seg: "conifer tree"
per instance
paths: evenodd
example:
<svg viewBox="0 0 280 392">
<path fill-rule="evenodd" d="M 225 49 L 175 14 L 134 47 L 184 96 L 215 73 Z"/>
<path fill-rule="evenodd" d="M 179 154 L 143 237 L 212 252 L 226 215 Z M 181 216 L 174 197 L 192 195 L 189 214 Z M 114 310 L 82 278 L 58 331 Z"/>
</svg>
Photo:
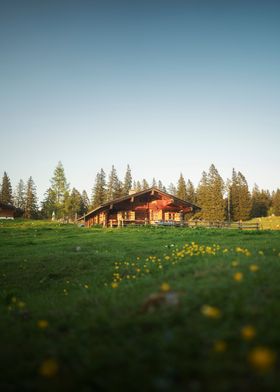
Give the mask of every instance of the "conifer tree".
<svg viewBox="0 0 280 392">
<path fill-rule="evenodd" d="M 41 204 L 41 212 L 43 217 L 46 218 L 51 218 L 53 213 L 55 213 L 56 209 L 56 195 L 53 189 L 49 187 L 45 193 L 45 196 L 43 201 Z"/>
<path fill-rule="evenodd" d="M 155 178 L 156 177 L 153 177 L 151 187 L 152 187 L 156 188 L 157 186 L 157 182 Z"/>
<path fill-rule="evenodd" d="M 65 204 L 65 209 L 68 219 L 72 220 L 73 221 L 78 218 L 77 217 L 82 215 L 83 203 L 82 197 L 79 191 L 75 188 L 73 188 L 71 192 L 67 198 Z"/>
<path fill-rule="evenodd" d="M 223 221 L 225 218 L 225 205 L 223 197 L 224 191 L 224 183 L 222 178 L 219 174 L 215 166 L 212 164 L 210 167 L 208 176 L 209 180 L 210 192 L 209 199 L 210 203 L 209 210 L 209 220 L 212 221 L 218 220 L 219 221 Z"/>
<path fill-rule="evenodd" d="M 55 202 L 54 211 L 57 219 L 63 217 L 66 212 L 65 207 L 65 202 L 69 195 L 69 185 L 67 182 L 63 166 L 61 162 L 59 160 L 58 164 L 55 169 L 54 174 L 51 180 L 51 188 L 55 196 Z"/>
<path fill-rule="evenodd" d="M 87 213 L 89 209 L 90 203 L 87 193 L 85 190 L 83 190 L 82 195 L 82 206 L 81 213 L 82 215 Z"/>
<path fill-rule="evenodd" d="M 142 185 L 141 189 L 144 190 L 149 189 L 149 184 L 147 180 L 145 179 L 142 180 Z"/>
<path fill-rule="evenodd" d="M 207 173 L 203 170 L 202 176 L 197 189 L 197 200 L 198 204 L 201 208 L 201 210 L 199 214 L 202 218 L 206 220 L 210 220 L 210 213 L 209 215 L 210 207 L 210 195 L 211 191 L 210 187 L 209 180 Z"/>
<path fill-rule="evenodd" d="M 186 185 L 186 201 L 190 202 L 191 203 L 196 203 L 196 194 L 194 186 L 192 182 L 191 182 L 189 178 Z"/>
<path fill-rule="evenodd" d="M 24 213 L 24 217 L 28 219 L 31 219 L 36 217 L 38 212 L 36 189 L 32 176 L 31 178 L 30 176 L 26 184 L 25 194 Z"/>
<path fill-rule="evenodd" d="M 280 189 L 278 189 L 273 193 L 272 200 L 272 209 L 273 213 L 277 216 L 280 216 Z"/>
<path fill-rule="evenodd" d="M 252 195 L 252 204 L 251 217 L 264 217 L 268 215 L 269 208 L 271 207 L 271 196 L 269 191 L 265 190 L 260 190 L 258 186 L 255 184 L 253 188 Z"/>
<path fill-rule="evenodd" d="M 235 169 L 233 169 L 232 176 L 231 185 L 230 183 L 228 195 L 230 203 L 230 212 L 231 218 L 235 221 L 244 220 L 248 220 L 250 216 L 252 205 L 251 196 L 249 191 L 247 182 L 244 176 L 241 172 L 236 173 Z"/>
<path fill-rule="evenodd" d="M 106 202 L 107 198 L 106 181 L 106 175 L 102 167 L 100 171 L 96 176 L 95 182 L 92 193 L 91 208 L 95 208 L 102 204 Z"/>
<path fill-rule="evenodd" d="M 126 173 L 124 178 L 123 187 L 123 195 L 128 195 L 132 187 L 132 177 L 131 170 L 129 165 L 127 165 L 127 168 Z"/>
<path fill-rule="evenodd" d="M 10 180 L 10 179 L 5 171 L 2 180 L 1 190 L 0 197 L 0 201 L 4 204 L 12 204 L 13 200 L 12 199 L 12 188 Z"/>
<path fill-rule="evenodd" d="M 118 177 L 116 169 L 115 168 L 113 164 L 111 171 L 109 175 L 107 191 L 107 200 L 109 201 L 117 198 L 121 196 L 122 194 L 122 184 Z"/>
<path fill-rule="evenodd" d="M 172 183 L 170 183 L 168 187 L 168 193 L 174 196 L 176 196 L 177 192 L 177 190 L 176 186 Z"/>
<path fill-rule="evenodd" d="M 21 178 L 17 186 L 16 187 L 13 199 L 14 206 L 23 210 L 24 210 L 25 200 L 25 187 L 24 183 L 22 179 Z"/>
<path fill-rule="evenodd" d="M 162 191 L 165 192 L 166 192 L 166 189 L 161 180 L 159 180 L 158 183 L 157 188 Z"/>
<path fill-rule="evenodd" d="M 177 193 L 176 195 L 178 198 L 186 201 L 187 199 L 187 194 L 186 183 L 184 178 L 181 172 L 178 182 L 177 189 Z"/>
</svg>

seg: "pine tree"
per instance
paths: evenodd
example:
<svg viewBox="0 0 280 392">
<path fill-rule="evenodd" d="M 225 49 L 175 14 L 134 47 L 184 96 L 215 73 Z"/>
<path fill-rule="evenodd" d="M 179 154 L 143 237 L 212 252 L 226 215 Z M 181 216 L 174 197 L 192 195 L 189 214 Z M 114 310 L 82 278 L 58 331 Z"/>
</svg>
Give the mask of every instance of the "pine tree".
<svg viewBox="0 0 280 392">
<path fill-rule="evenodd" d="M 170 183 L 168 187 L 168 193 L 174 196 L 176 196 L 177 192 L 177 190 L 176 186 L 172 183 Z"/>
<path fill-rule="evenodd" d="M 118 177 L 117 172 L 113 164 L 109 177 L 108 181 L 107 194 L 107 201 L 113 200 L 121 196 L 122 194 L 122 188 L 123 190 L 122 184 Z"/>
<path fill-rule="evenodd" d="M 151 187 L 156 188 L 157 186 L 157 182 L 155 178 L 153 176 Z"/>
<path fill-rule="evenodd" d="M 149 184 L 147 180 L 145 179 L 142 180 L 142 185 L 141 189 L 144 190 L 149 189 Z"/>
<path fill-rule="evenodd" d="M 260 190 L 258 186 L 255 184 L 253 188 L 252 195 L 252 205 L 251 216 L 252 218 L 257 217 L 264 217 L 268 215 L 269 208 L 271 207 L 272 202 L 270 192 L 266 190 Z"/>
<path fill-rule="evenodd" d="M 101 168 L 100 172 L 96 175 L 95 183 L 93 188 L 91 202 L 91 208 L 95 208 L 102 204 L 106 202 L 107 193 L 106 186 L 106 175 L 103 169 Z"/>
<path fill-rule="evenodd" d="M 24 210 L 25 200 L 25 187 L 24 183 L 22 179 L 21 178 L 17 186 L 14 194 L 13 199 L 14 206 L 23 210 Z"/>
<path fill-rule="evenodd" d="M 69 185 L 67 182 L 63 166 L 61 162 L 60 161 L 55 169 L 54 174 L 51 180 L 51 188 L 54 193 L 55 197 L 55 202 L 54 211 L 57 218 L 59 218 L 63 217 L 66 212 L 65 207 L 65 202 L 69 195 Z"/>
<path fill-rule="evenodd" d="M 162 191 L 165 192 L 166 192 L 166 189 L 161 180 L 159 180 L 158 183 L 157 188 Z"/>
<path fill-rule="evenodd" d="M 273 212 L 276 216 L 280 216 L 280 189 L 278 189 L 273 193 L 272 200 L 272 204 Z"/>
<path fill-rule="evenodd" d="M 10 180 L 10 179 L 5 171 L 2 180 L 1 190 L 0 197 L 0 201 L 4 204 L 12 204 L 13 200 L 12 199 L 12 188 Z"/>
<path fill-rule="evenodd" d="M 127 165 L 127 168 L 123 184 L 123 195 L 128 195 L 132 187 L 132 177 L 131 170 L 129 165 Z"/>
<path fill-rule="evenodd" d="M 176 195 L 178 198 L 186 201 L 187 199 L 187 192 L 185 180 L 181 172 L 178 182 L 177 189 L 177 193 Z"/>
<path fill-rule="evenodd" d="M 73 221 L 78 218 L 77 217 L 82 215 L 83 202 L 82 197 L 78 190 L 75 188 L 73 188 L 70 195 L 67 198 L 65 204 L 65 209 L 68 219 L 72 220 Z"/>
<path fill-rule="evenodd" d="M 26 184 L 25 194 L 24 213 L 24 217 L 28 219 L 31 219 L 36 217 L 38 212 L 36 189 L 33 179 L 30 176 Z"/>
<path fill-rule="evenodd" d="M 225 205 L 223 197 L 224 189 L 224 183 L 215 166 L 212 164 L 210 167 L 208 176 L 209 178 L 210 193 L 209 198 L 210 203 L 209 216 L 209 221 L 216 221 L 214 220 L 223 221 L 225 218 Z"/>
<path fill-rule="evenodd" d="M 230 201 L 230 214 L 231 218 L 235 221 L 248 220 L 250 216 L 252 205 L 251 196 L 249 191 L 247 182 L 244 176 L 241 172 L 236 173 L 236 172 L 233 168 L 231 183 L 229 187 L 229 192 L 228 196 Z"/>
<path fill-rule="evenodd" d="M 140 181 L 138 181 L 135 183 L 134 190 L 135 188 L 135 192 L 139 192 L 143 189 L 142 188 Z"/>
<path fill-rule="evenodd" d="M 83 189 L 82 196 L 82 202 L 81 215 L 82 215 L 86 214 L 89 210 L 90 202 L 86 191 L 84 190 Z"/>
<path fill-rule="evenodd" d="M 210 192 L 211 192 L 208 175 L 205 171 L 203 171 L 201 179 L 198 186 L 197 193 L 197 200 L 199 207 L 200 205 L 201 211 L 196 215 L 200 215 L 204 220 L 210 220 L 210 213 L 209 215 L 210 207 Z"/>
<path fill-rule="evenodd" d="M 186 186 L 186 201 L 190 202 L 191 203 L 196 203 L 196 194 L 194 186 L 192 182 L 188 179 Z"/>
<path fill-rule="evenodd" d="M 51 218 L 53 213 L 55 213 L 56 209 L 56 195 L 53 189 L 49 187 L 45 193 L 45 196 L 43 201 L 41 205 L 42 208 L 41 209 L 42 216 L 45 218 Z"/>
</svg>

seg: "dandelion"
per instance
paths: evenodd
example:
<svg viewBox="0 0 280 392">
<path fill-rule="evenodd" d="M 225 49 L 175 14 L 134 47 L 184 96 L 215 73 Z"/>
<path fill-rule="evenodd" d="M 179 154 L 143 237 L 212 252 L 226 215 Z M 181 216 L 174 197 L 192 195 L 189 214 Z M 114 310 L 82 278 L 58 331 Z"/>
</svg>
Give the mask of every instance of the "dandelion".
<svg viewBox="0 0 280 392">
<path fill-rule="evenodd" d="M 231 262 L 232 267 L 237 267 L 239 265 L 238 261 L 232 261 L 232 264 Z"/>
<path fill-rule="evenodd" d="M 113 289 L 118 288 L 118 283 L 114 282 L 111 284 L 111 286 Z"/>
<path fill-rule="evenodd" d="M 39 369 L 39 374 L 44 377 L 49 378 L 55 377 L 57 373 L 59 368 L 58 363 L 55 359 L 48 359 L 43 361 Z"/>
<path fill-rule="evenodd" d="M 238 282 L 242 281 L 243 279 L 243 274 L 242 272 L 238 272 L 233 275 L 233 279 Z"/>
<path fill-rule="evenodd" d="M 214 342 L 213 349 L 216 353 L 217 352 L 221 353 L 226 351 L 227 347 L 227 343 L 223 340 L 218 340 Z"/>
<path fill-rule="evenodd" d="M 248 360 L 252 367 L 254 367 L 257 371 L 264 372 L 268 371 L 274 366 L 276 359 L 276 355 L 273 351 L 266 347 L 263 347 L 259 346 L 251 350 L 248 356 Z"/>
<path fill-rule="evenodd" d="M 251 266 L 249 267 L 251 272 L 257 272 L 259 269 L 258 265 L 254 264 L 251 264 L 253 265 L 249 265 Z"/>
<path fill-rule="evenodd" d="M 48 328 L 49 324 L 47 320 L 43 320 L 42 318 L 42 320 L 38 320 L 37 323 L 37 327 L 40 329 L 44 329 Z"/>
<path fill-rule="evenodd" d="M 259 255 L 263 256 L 264 254 L 265 253 L 261 250 L 257 253 L 259 253 Z"/>
<path fill-rule="evenodd" d="M 167 292 L 171 290 L 171 289 L 170 285 L 166 282 L 165 282 L 161 284 L 160 288 L 162 292 Z"/>
<path fill-rule="evenodd" d="M 203 305 L 201 308 L 201 312 L 205 317 L 214 318 L 219 318 L 221 316 L 221 312 L 217 307 L 213 307 L 208 305 Z"/>
<path fill-rule="evenodd" d="M 254 339 L 254 338 L 256 335 L 256 331 L 254 327 L 250 325 L 245 325 L 241 330 L 241 335 L 244 340 L 248 341 Z"/>
<path fill-rule="evenodd" d="M 90 287 L 86 284 L 85 283 L 84 288 L 88 289 Z"/>
</svg>

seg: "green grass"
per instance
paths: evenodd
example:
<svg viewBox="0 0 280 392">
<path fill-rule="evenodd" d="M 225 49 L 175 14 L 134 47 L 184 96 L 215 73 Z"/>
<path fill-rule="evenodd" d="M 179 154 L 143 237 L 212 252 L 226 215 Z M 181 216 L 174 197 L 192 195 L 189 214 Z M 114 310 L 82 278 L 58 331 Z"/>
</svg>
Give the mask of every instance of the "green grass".
<svg viewBox="0 0 280 392">
<path fill-rule="evenodd" d="M 245 223 L 258 223 L 260 224 L 260 228 L 266 230 L 280 230 L 280 217 L 278 216 L 267 216 L 269 217 L 265 217 L 255 218 Z"/>
<path fill-rule="evenodd" d="M 89 229 L 43 222 L 0 222 L 0 343 L 1 390 L 86 391 L 248 391 L 279 390 L 280 324 L 279 311 L 280 289 L 280 231 L 240 231 L 176 228 L 155 228 Z M 271 355 L 278 354 L 276 360 L 260 369 L 247 360 L 254 347 L 264 346 Z M 217 318 L 207 317 L 200 311 L 204 304 L 220 309 L 221 315 Z M 249 341 L 243 340 L 240 331 L 246 325 L 254 326 L 256 337 Z M 41 365 L 49 358 L 58 366 L 47 377 L 42 374 Z M 226 350 L 217 353 L 213 348 L 220 339 L 226 343 Z M 171 294 L 162 293 L 160 287 L 165 282 L 171 286 Z M 191 245 L 178 255 L 183 246 L 193 242 L 201 247 L 199 252 Z M 38 320 L 46 320 L 49 326 L 44 329 L 37 327 Z M 232 278 L 236 272 L 242 272 L 244 278 L 239 282 Z M 252 263 L 260 267 L 255 273 L 250 270 Z M 233 260 L 239 264 L 235 268 L 232 264 Z"/>
</svg>

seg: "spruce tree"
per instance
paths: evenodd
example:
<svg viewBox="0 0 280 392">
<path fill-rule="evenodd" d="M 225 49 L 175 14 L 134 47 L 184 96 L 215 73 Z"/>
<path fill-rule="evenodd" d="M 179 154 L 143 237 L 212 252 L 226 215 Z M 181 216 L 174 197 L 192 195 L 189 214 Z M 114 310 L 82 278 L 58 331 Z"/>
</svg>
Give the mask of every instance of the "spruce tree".
<svg viewBox="0 0 280 392">
<path fill-rule="evenodd" d="M 140 181 L 138 180 L 135 185 L 135 192 L 139 192 L 143 189 L 142 188 Z"/>
<path fill-rule="evenodd" d="M 156 188 L 157 186 L 157 182 L 155 178 L 153 176 L 151 187 Z"/>
<path fill-rule="evenodd" d="M 149 184 L 147 180 L 145 178 L 144 180 L 143 178 L 142 183 L 141 189 L 144 190 L 149 189 Z"/>
<path fill-rule="evenodd" d="M 119 197 L 122 195 L 122 188 L 123 190 L 122 184 L 118 177 L 117 172 L 113 164 L 111 171 L 109 175 L 108 181 L 107 194 L 107 201 L 110 201 Z"/>
<path fill-rule="evenodd" d="M 79 191 L 75 188 L 73 188 L 71 192 L 67 198 L 65 204 L 65 208 L 67 217 L 72 221 L 74 221 L 78 217 L 82 215 L 83 202 L 82 197 Z"/>
<path fill-rule="evenodd" d="M 91 206 L 93 209 L 106 202 L 107 198 L 106 181 L 106 175 L 102 167 L 100 171 L 96 176 L 95 182 L 92 193 Z"/>
<path fill-rule="evenodd" d="M 209 199 L 210 203 L 209 208 L 209 221 L 223 221 L 225 218 L 225 205 L 223 197 L 224 191 L 224 183 L 222 178 L 219 174 L 215 166 L 212 164 L 210 167 L 208 176 L 209 180 L 210 192 Z"/>
<path fill-rule="evenodd" d="M 65 207 L 65 202 L 69 195 L 69 185 L 67 182 L 63 166 L 61 162 L 59 160 L 58 164 L 55 169 L 54 174 L 51 180 L 51 188 L 54 193 L 55 197 L 55 206 L 54 211 L 56 215 L 57 219 L 63 217 L 66 212 Z"/>
<path fill-rule="evenodd" d="M 123 196 L 128 195 L 132 187 L 132 177 L 131 170 L 129 165 L 127 165 L 127 168 L 126 173 L 124 178 L 123 187 Z"/>
<path fill-rule="evenodd" d="M 177 187 L 177 193 L 176 195 L 178 198 L 186 201 L 187 199 L 187 194 L 186 183 L 184 178 L 181 172 L 178 182 Z"/>
<path fill-rule="evenodd" d="M 45 193 L 45 196 L 43 201 L 41 205 L 41 212 L 43 217 L 46 218 L 51 218 L 53 213 L 55 213 L 56 209 L 56 195 L 53 189 L 49 187 Z"/>
<path fill-rule="evenodd" d="M 84 189 L 81 196 L 82 196 L 82 205 L 81 214 L 83 215 L 87 213 L 89 209 L 90 203 L 87 193 Z"/>
<path fill-rule="evenodd" d="M 177 190 L 176 186 L 172 183 L 170 183 L 168 187 L 168 193 L 174 196 L 176 196 L 177 192 Z"/>
<path fill-rule="evenodd" d="M 0 197 L 0 201 L 4 204 L 12 204 L 13 200 L 12 199 L 12 188 L 10 180 L 10 179 L 5 171 L 2 180 L 1 190 Z"/>
<path fill-rule="evenodd" d="M 36 217 L 38 212 L 36 189 L 33 179 L 30 176 L 26 184 L 25 194 L 24 213 L 24 217 L 28 219 L 31 219 Z"/>
<path fill-rule="evenodd" d="M 210 187 L 209 180 L 207 173 L 203 170 L 202 176 L 197 189 L 197 202 L 201 210 L 197 215 L 201 216 L 204 220 L 210 220 L 210 195 L 211 191 Z"/>
<path fill-rule="evenodd" d="M 272 200 L 272 209 L 273 213 L 277 216 L 280 216 L 280 189 L 278 189 L 273 193 Z"/>
<path fill-rule="evenodd" d="M 257 217 L 264 217 L 268 215 L 269 208 L 271 207 L 272 202 L 270 192 L 267 190 L 260 190 L 258 186 L 255 184 L 252 191 L 252 205 L 251 216 L 252 218 Z"/>
<path fill-rule="evenodd" d="M 25 200 L 25 187 L 24 183 L 22 179 L 21 178 L 17 186 L 16 187 L 13 199 L 14 206 L 23 210 L 24 210 Z"/>
<path fill-rule="evenodd" d="M 196 194 L 194 186 L 192 182 L 188 179 L 186 186 L 186 200 L 191 203 L 196 203 Z"/>
<path fill-rule="evenodd" d="M 228 196 L 230 201 L 230 212 L 231 218 L 235 221 L 248 220 L 250 216 L 252 205 L 251 196 L 249 191 L 247 182 L 244 176 L 241 172 L 236 173 L 236 172 L 233 168 L 231 183 L 229 187 L 229 192 Z"/>
</svg>

